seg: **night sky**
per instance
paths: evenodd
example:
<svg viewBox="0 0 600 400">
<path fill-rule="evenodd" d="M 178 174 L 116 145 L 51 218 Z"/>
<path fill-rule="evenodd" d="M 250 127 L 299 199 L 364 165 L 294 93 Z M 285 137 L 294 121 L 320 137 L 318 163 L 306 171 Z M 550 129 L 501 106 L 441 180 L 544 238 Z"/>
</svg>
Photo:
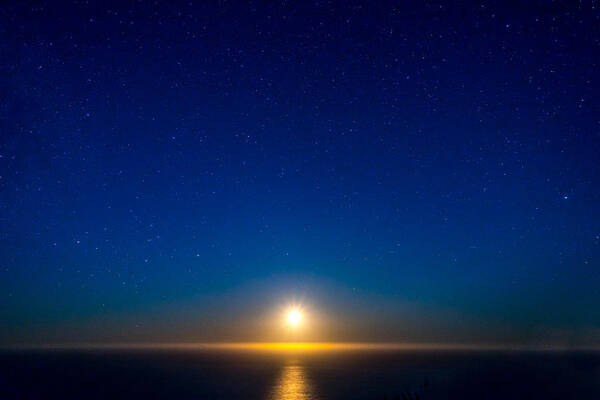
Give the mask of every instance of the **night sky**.
<svg viewBox="0 0 600 400">
<path fill-rule="evenodd" d="M 580 345 L 600 345 L 600 4 L 585 0 L 557 2 L 358 2 L 354 1 L 214 2 L 5 2 L 0 8 L 0 343 L 64 343 L 303 340 Z M 277 330 L 280 309 L 299 303 L 307 312 L 307 332 L 291 337 Z"/>
</svg>

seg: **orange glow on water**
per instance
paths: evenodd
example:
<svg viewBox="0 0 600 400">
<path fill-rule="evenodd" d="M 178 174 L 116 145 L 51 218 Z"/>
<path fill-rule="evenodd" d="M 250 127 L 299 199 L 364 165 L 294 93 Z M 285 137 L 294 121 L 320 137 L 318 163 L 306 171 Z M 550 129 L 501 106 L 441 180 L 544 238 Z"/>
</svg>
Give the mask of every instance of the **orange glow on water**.
<svg viewBox="0 0 600 400">
<path fill-rule="evenodd" d="M 296 363 L 292 361 L 287 363 L 283 369 L 280 377 L 274 389 L 275 389 L 271 397 L 271 400 L 310 400 L 315 398 L 313 391 L 312 385 L 307 377 L 302 364 Z"/>
</svg>

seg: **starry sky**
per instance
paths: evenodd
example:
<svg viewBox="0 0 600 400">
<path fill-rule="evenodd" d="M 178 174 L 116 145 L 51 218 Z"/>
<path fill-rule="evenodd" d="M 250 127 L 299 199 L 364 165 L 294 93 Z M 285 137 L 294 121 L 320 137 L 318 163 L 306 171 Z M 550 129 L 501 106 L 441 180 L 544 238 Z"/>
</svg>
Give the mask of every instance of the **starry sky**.
<svg viewBox="0 0 600 400">
<path fill-rule="evenodd" d="M 311 328 L 295 340 L 370 341 L 573 345 L 600 345 L 600 4 L 584 1 L 489 2 L 228 1 L 132 2 L 6 2 L 0 8 L 0 344 L 289 340 L 274 327 L 281 307 L 301 303 Z"/>
</svg>

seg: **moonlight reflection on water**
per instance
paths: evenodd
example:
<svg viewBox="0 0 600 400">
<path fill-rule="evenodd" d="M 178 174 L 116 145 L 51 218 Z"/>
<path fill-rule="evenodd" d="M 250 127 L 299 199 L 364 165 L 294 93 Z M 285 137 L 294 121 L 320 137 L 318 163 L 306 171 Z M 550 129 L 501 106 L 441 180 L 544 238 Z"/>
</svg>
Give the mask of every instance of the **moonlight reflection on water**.
<svg viewBox="0 0 600 400">
<path fill-rule="evenodd" d="M 307 377 L 303 366 L 298 361 L 289 361 L 284 367 L 280 377 L 275 386 L 271 400 L 312 400 L 316 399 L 313 389 Z"/>
</svg>

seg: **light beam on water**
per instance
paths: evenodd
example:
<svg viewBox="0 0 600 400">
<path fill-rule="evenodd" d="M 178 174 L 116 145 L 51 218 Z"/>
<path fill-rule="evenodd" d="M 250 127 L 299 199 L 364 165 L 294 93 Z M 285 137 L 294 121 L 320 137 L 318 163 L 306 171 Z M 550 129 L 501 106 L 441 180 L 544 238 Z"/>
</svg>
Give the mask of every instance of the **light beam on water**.
<svg viewBox="0 0 600 400">
<path fill-rule="evenodd" d="M 306 375 L 304 367 L 297 361 L 290 361 L 283 368 L 280 377 L 275 386 L 270 400 L 312 400 L 316 399 L 312 386 Z"/>
</svg>

